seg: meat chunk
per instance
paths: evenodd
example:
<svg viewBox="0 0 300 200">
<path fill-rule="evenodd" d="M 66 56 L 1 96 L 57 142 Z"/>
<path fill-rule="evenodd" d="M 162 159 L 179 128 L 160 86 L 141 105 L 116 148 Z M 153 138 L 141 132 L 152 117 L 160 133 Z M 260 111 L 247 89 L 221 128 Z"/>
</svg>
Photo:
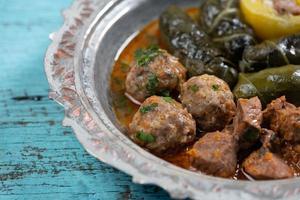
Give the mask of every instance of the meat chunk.
<svg viewBox="0 0 300 200">
<path fill-rule="evenodd" d="M 260 133 L 261 137 L 261 139 L 262 147 L 263 147 L 271 151 L 272 152 L 280 152 L 281 150 L 281 141 L 280 139 L 274 131 L 263 128 L 262 128 Z"/>
<path fill-rule="evenodd" d="M 183 108 L 181 104 L 169 97 L 164 97 L 152 96 L 147 98 L 141 106 L 136 114 L 134 115 L 133 120 L 129 126 L 129 135 L 132 139 L 134 141 L 141 146 L 156 154 L 162 154 L 168 151 L 174 152 L 179 148 L 185 145 L 190 143 L 194 140 L 196 133 L 196 124 L 194 120 L 187 110 Z"/>
<path fill-rule="evenodd" d="M 300 141 L 300 108 L 295 107 L 294 105 L 287 102 L 286 101 L 285 97 L 283 96 L 271 102 L 264 111 L 263 113 L 264 119 L 266 122 L 270 124 L 270 128 L 277 133 L 285 140 L 291 142 L 299 143 Z"/>
<path fill-rule="evenodd" d="M 159 94 L 173 90 L 179 90 L 186 77 L 186 70 L 182 64 L 174 57 L 165 51 L 154 47 L 149 47 L 148 49 L 142 50 L 137 53 L 135 62 L 127 75 L 125 84 L 126 88 L 126 93 L 132 98 L 137 101 L 142 102 L 148 97 L 157 94 Z"/>
<path fill-rule="evenodd" d="M 238 138 L 239 142 L 239 145 L 241 149 L 246 149 L 253 145 L 259 138 L 260 134 L 261 124 L 263 119 L 262 110 L 262 106 L 260 101 L 258 97 L 254 97 L 250 99 L 238 99 L 237 104 L 237 111 L 236 115 L 234 119 L 234 135 Z"/>
<path fill-rule="evenodd" d="M 233 135 L 227 132 L 221 132 L 217 131 L 215 132 L 208 133 L 201 138 L 194 145 L 191 151 L 191 160 L 192 166 L 201 171 L 208 174 L 223 177 L 230 177 L 234 175 L 236 170 L 237 160 L 237 142 L 233 136 Z"/>
<path fill-rule="evenodd" d="M 277 155 L 273 153 L 272 153 L 265 148 L 261 148 L 261 149 L 252 153 L 243 163 L 243 167 L 246 172 L 247 173 L 256 179 L 281 179 L 293 177 L 294 173 L 292 169 Z"/>
<path fill-rule="evenodd" d="M 247 158 L 245 160 L 242 165 L 245 171 L 250 175 L 256 179 L 280 179 L 293 177 L 294 173 L 292 169 L 279 155 L 273 152 L 281 152 L 281 143 L 277 135 L 274 131 L 262 128 L 260 133 L 261 137 L 262 147 L 258 150 L 254 152 Z"/>
<path fill-rule="evenodd" d="M 222 130 L 227 124 L 231 122 L 233 117 L 235 114 L 236 107 L 234 101 L 233 95 L 228 85 L 222 80 L 214 76 L 210 75 L 202 75 L 200 76 L 193 77 L 183 84 L 182 92 L 180 97 L 183 104 L 193 116 L 196 120 L 198 127 L 204 131 L 211 131 Z"/>
</svg>

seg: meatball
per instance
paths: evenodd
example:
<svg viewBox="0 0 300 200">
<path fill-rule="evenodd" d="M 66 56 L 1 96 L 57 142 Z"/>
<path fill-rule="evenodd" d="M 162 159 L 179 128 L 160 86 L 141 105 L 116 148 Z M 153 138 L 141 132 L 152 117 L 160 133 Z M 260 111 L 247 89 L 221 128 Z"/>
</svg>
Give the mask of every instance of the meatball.
<svg viewBox="0 0 300 200">
<path fill-rule="evenodd" d="M 134 141 L 141 146 L 156 154 L 162 154 L 168 152 L 173 152 L 177 150 L 181 147 L 190 143 L 195 139 L 196 131 L 196 124 L 194 120 L 187 110 L 183 108 L 181 104 L 169 97 L 164 97 L 152 96 L 147 98 L 141 106 L 136 114 L 134 115 L 133 120 L 129 126 L 129 134 L 133 141 Z"/>
<path fill-rule="evenodd" d="M 286 101 L 285 97 L 283 96 L 271 102 L 264 111 L 263 115 L 266 122 L 270 124 L 270 128 L 281 136 L 284 140 L 292 142 L 299 143 L 300 141 L 300 108 L 295 107 L 294 105 L 287 102 Z"/>
<path fill-rule="evenodd" d="M 160 94 L 174 90 L 179 90 L 186 77 L 186 70 L 182 64 L 174 57 L 165 51 L 154 47 L 149 48 L 141 51 L 136 56 L 136 60 L 127 75 L 125 84 L 126 88 L 126 93 L 136 101 L 143 102 L 146 98 L 155 94 Z"/>
<path fill-rule="evenodd" d="M 262 110 L 262 106 L 260 101 L 258 97 L 254 97 L 250 99 L 238 99 L 237 104 L 237 110 L 236 115 L 234 118 L 234 134 L 239 140 L 239 147 L 242 149 L 246 149 L 252 146 L 259 138 L 260 134 L 261 126 L 260 126 L 263 120 Z"/>
<path fill-rule="evenodd" d="M 257 179 L 280 179 L 293 177 L 294 174 L 292 168 L 291 168 L 277 155 L 269 151 L 265 148 L 262 148 L 257 151 L 253 152 L 242 164 L 245 171 L 246 172 L 253 177 Z"/>
<path fill-rule="evenodd" d="M 234 117 L 236 108 L 233 95 L 228 85 L 222 80 L 214 76 L 205 74 L 197 77 L 193 77 L 183 84 L 181 95 L 181 99 L 182 103 L 188 110 L 193 116 L 196 120 L 197 124 L 201 130 L 206 131 L 211 131 L 222 130 L 227 124 L 231 122 L 233 117 Z"/>
<path fill-rule="evenodd" d="M 233 135 L 225 131 L 221 132 L 217 131 L 215 132 L 208 133 L 201 138 L 194 145 L 192 149 L 190 154 L 192 166 L 201 171 L 208 174 L 223 177 L 230 177 L 234 175 L 236 170 L 237 162 L 237 142 L 233 136 Z"/>
</svg>

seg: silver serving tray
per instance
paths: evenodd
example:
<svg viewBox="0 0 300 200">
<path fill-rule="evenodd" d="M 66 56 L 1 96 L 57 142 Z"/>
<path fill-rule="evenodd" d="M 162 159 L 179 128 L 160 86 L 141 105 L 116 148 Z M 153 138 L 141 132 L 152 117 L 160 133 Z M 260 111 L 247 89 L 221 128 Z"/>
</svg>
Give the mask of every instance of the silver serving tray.
<svg viewBox="0 0 300 200">
<path fill-rule="evenodd" d="M 185 7 L 198 5 L 199 0 L 76 0 L 71 7 L 63 12 L 65 22 L 59 31 L 49 36 L 53 41 L 47 51 L 45 59 L 45 68 L 51 91 L 49 96 L 65 108 L 65 116 L 63 124 L 72 127 L 78 139 L 88 152 L 100 160 L 132 176 L 135 183 L 157 185 L 168 191 L 173 198 L 215 199 L 300 199 L 300 178 L 274 181 L 238 181 L 213 177 L 179 168 L 149 153 L 138 146 L 122 134 L 122 128 L 117 122 L 112 109 L 109 88 L 110 75 L 114 61 L 129 40 L 145 25 L 152 20 L 158 17 L 162 10 L 170 4 L 176 4 Z"/>
</svg>

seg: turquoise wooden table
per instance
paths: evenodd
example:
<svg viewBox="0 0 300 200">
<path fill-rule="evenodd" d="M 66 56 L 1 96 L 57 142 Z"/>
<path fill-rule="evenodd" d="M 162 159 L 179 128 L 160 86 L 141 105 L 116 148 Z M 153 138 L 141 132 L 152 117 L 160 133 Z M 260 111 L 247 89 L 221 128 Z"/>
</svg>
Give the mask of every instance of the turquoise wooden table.
<svg viewBox="0 0 300 200">
<path fill-rule="evenodd" d="M 130 177 L 119 171 L 98 161 L 87 153 L 78 142 L 70 129 L 62 127 L 61 122 L 63 118 L 63 110 L 59 105 L 48 99 L 48 87 L 43 68 L 43 59 L 46 49 L 50 42 L 48 38 L 49 33 L 58 29 L 62 23 L 61 10 L 69 6 L 72 0 L 0 0 L 0 136 L 0 200 L 13 199 L 70 199 L 74 200 L 85 199 L 169 199 L 168 194 L 156 186 L 143 186 L 132 183 Z"/>
</svg>

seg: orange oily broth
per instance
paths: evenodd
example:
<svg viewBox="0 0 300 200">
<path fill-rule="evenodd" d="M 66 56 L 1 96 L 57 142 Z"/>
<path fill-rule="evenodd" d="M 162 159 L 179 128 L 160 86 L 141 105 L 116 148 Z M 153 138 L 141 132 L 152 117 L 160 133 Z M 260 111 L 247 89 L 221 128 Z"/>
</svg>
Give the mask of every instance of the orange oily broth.
<svg viewBox="0 0 300 200">
<path fill-rule="evenodd" d="M 113 98 L 113 108 L 116 116 L 121 125 L 127 128 L 133 117 L 134 113 L 138 110 L 138 106 L 134 104 L 128 99 L 124 96 L 125 90 L 125 84 L 126 76 L 130 68 L 130 64 L 134 63 L 134 55 L 136 50 L 141 48 L 145 48 L 152 44 L 159 44 L 160 48 L 165 49 L 163 44 L 159 40 L 159 24 L 158 20 L 154 20 L 142 29 L 126 47 L 121 53 L 117 59 L 114 65 L 111 77 L 110 85 Z M 186 11 L 191 17 L 196 18 L 198 14 L 198 8 L 191 8 Z"/>
<path fill-rule="evenodd" d="M 158 43 L 157 39 L 159 35 L 158 21 L 153 21 L 143 29 L 139 33 L 128 45 L 122 52 L 116 62 L 115 62 L 111 76 L 111 80 L 110 85 L 113 98 L 113 108 L 116 116 L 121 125 L 128 129 L 129 124 L 132 120 L 134 113 L 138 110 L 138 106 L 130 101 L 125 95 L 125 84 L 126 76 L 130 68 L 130 64 L 134 62 L 134 55 L 136 50 L 141 48 L 145 48 L 152 44 Z"/>
<path fill-rule="evenodd" d="M 115 113 L 117 119 L 121 125 L 125 130 L 128 130 L 129 125 L 134 115 L 137 111 L 139 107 L 131 102 L 125 95 L 125 84 L 126 76 L 130 68 L 130 64 L 134 63 L 134 55 L 136 50 L 141 48 L 145 48 L 152 44 L 158 44 L 160 48 L 165 49 L 163 44 L 159 40 L 159 24 L 158 20 L 154 20 L 142 29 L 126 47 L 121 53 L 115 62 L 111 76 L 111 81 L 110 83 L 113 102 L 113 109 Z M 180 167 L 191 170 L 195 171 L 191 165 L 190 158 L 191 150 L 190 152 L 191 146 L 178 153 L 162 156 L 163 159 Z M 198 8 L 191 8 L 186 11 L 192 18 L 196 19 L 198 12 Z M 238 167 L 236 175 L 231 178 L 238 179 L 245 179 L 241 172 L 240 168 Z"/>
</svg>

